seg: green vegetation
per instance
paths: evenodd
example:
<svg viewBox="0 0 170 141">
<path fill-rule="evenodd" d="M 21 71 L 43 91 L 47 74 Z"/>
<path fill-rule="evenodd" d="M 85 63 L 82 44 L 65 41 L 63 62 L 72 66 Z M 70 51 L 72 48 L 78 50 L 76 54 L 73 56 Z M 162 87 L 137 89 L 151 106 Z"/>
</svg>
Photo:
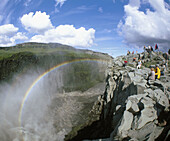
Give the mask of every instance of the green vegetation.
<svg viewBox="0 0 170 141">
<path fill-rule="evenodd" d="M 155 61 L 151 61 L 153 62 L 145 62 L 143 65 L 148 68 L 152 65 L 155 65 L 159 63 Z"/>
<path fill-rule="evenodd" d="M 11 79 L 14 74 L 27 72 L 25 71 L 30 70 L 35 70 L 35 71 L 39 69 L 43 70 L 43 72 L 57 65 L 66 61 L 71 61 L 77 59 L 99 59 L 100 57 L 96 55 L 91 55 L 81 50 L 77 50 L 71 47 L 58 44 L 46 44 L 30 43 L 26 43 L 24 44 L 20 44 L 13 47 L 0 48 L 0 82 L 4 81 L 8 81 L 11 80 Z M 99 69 L 100 69 L 97 63 L 81 62 L 77 63 L 74 63 L 70 66 L 69 70 L 65 71 L 65 74 L 67 74 L 64 79 L 64 84 L 65 84 L 64 88 L 66 91 L 70 91 L 77 90 L 84 91 L 98 83 L 104 80 L 104 72 L 99 73 Z"/>
<path fill-rule="evenodd" d="M 85 127 L 85 125 L 84 124 L 80 124 L 72 128 L 71 132 L 67 135 L 66 136 L 64 140 L 66 141 L 71 139 L 77 135 L 78 135 L 78 131 L 79 131 Z"/>
<path fill-rule="evenodd" d="M 77 90 L 84 91 L 98 83 L 103 81 L 104 80 L 104 76 L 103 74 L 99 74 L 99 68 L 96 63 L 80 62 L 71 65 L 70 70 L 67 74 L 68 78 L 65 79 L 67 85 L 65 85 L 64 89 L 67 91 L 72 91 Z"/>
</svg>

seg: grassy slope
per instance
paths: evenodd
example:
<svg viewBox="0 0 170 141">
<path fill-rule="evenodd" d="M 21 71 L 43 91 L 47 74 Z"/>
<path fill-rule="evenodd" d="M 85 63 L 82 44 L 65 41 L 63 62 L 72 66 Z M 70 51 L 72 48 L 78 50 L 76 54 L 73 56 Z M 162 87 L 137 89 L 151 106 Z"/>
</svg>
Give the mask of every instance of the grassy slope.
<svg viewBox="0 0 170 141">
<path fill-rule="evenodd" d="M 88 59 L 96 58 L 94 59 L 100 58 L 100 57 L 96 55 L 92 55 L 88 54 L 83 51 L 77 50 L 71 47 L 58 44 L 45 44 L 31 43 L 27 43 L 25 44 L 21 44 L 13 47 L 7 48 L 0 48 L 0 81 L 6 81 L 10 80 L 15 73 L 20 73 L 27 69 L 34 68 L 32 69 L 41 68 L 47 70 L 52 67 L 65 61 L 70 61 L 75 59 L 79 59 L 90 58 Z M 79 90 L 83 91 L 99 82 L 103 80 L 103 78 L 104 74 L 96 74 L 97 72 L 97 68 L 96 70 L 97 65 L 85 63 L 80 63 L 76 64 L 71 65 L 71 71 L 68 72 L 67 79 L 65 79 L 65 88 L 64 88 L 66 91 Z M 91 76 L 95 74 L 94 78 Z"/>
</svg>

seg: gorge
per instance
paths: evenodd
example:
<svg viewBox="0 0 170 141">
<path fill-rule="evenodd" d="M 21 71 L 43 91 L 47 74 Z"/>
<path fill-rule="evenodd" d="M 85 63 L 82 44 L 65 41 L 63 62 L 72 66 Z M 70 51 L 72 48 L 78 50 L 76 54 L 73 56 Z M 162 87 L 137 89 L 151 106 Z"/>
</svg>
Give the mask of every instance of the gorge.
<svg viewBox="0 0 170 141">
<path fill-rule="evenodd" d="M 113 58 L 107 54 L 85 50 L 80 50 L 67 46 L 59 44 L 24 43 L 10 48 L 0 48 L 0 54 L 4 54 L 0 58 L 0 140 L 5 141 L 64 141 L 88 141 L 92 140 L 99 141 L 116 141 L 123 140 L 138 141 L 169 140 L 170 119 L 169 112 L 170 86 L 169 69 L 159 80 L 153 81 L 147 81 L 148 74 L 150 70 L 147 66 L 158 64 L 164 59 L 162 54 L 152 52 L 152 60 L 148 58 L 143 59 L 143 67 L 138 70 L 132 60 L 134 57 L 138 58 L 138 54 Z M 128 60 L 128 65 L 124 67 L 123 64 L 125 60 Z M 140 53 L 141 58 L 145 53 Z"/>
<path fill-rule="evenodd" d="M 20 44 L 13 47 L 0 48 L 0 104 L 0 140 L 7 141 L 11 140 L 14 141 L 22 140 L 29 141 L 48 140 L 52 141 L 59 140 L 64 140 L 64 136 L 71 131 L 72 127 L 84 122 L 87 114 L 93 105 L 98 96 L 103 93 L 104 89 L 105 71 L 107 64 L 112 58 L 108 55 L 87 50 L 79 50 L 72 47 L 59 44 L 24 43 L 26 44 Z"/>
</svg>

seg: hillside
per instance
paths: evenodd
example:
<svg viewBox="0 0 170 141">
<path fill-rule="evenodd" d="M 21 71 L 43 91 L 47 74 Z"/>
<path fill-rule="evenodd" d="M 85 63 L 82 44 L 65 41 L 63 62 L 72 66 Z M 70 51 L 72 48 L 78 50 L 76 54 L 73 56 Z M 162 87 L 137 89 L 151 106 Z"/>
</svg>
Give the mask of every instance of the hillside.
<svg viewBox="0 0 170 141">
<path fill-rule="evenodd" d="M 26 43 L 22 44 L 19 44 L 15 46 L 11 47 L 1 47 L 0 50 L 0 82 L 7 81 L 11 80 L 12 77 L 17 74 L 22 74 L 27 72 L 30 70 L 37 71 L 38 73 L 42 73 L 46 71 L 55 66 L 67 61 L 70 62 L 75 60 L 92 59 L 103 59 L 103 62 L 108 62 L 106 61 L 112 59 L 112 58 L 106 54 L 99 53 L 87 50 L 84 50 L 76 49 L 72 47 L 55 43 L 43 44 L 45 43 Z M 70 66 L 68 71 L 68 67 L 64 70 L 69 72 L 67 74 L 67 79 L 64 78 L 64 86 L 66 90 L 84 90 L 91 87 L 91 86 L 96 84 L 98 82 L 103 81 L 104 77 L 104 75 L 105 67 L 101 66 L 106 64 L 99 62 L 87 63 L 89 62 L 79 61 L 79 63 L 75 63 Z M 100 68 L 101 73 L 97 75 L 98 68 Z M 71 81 L 73 85 L 67 85 Z M 94 78 L 95 77 L 96 78 L 92 79 L 92 74 Z M 83 83 L 83 88 L 82 86 Z"/>
</svg>

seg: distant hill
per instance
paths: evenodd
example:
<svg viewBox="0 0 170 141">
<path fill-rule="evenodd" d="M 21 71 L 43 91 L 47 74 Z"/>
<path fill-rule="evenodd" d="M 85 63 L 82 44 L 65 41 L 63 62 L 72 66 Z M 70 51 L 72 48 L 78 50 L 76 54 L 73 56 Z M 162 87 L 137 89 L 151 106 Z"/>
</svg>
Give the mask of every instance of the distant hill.
<svg viewBox="0 0 170 141">
<path fill-rule="evenodd" d="M 106 62 L 112 59 L 113 58 L 108 55 L 103 53 L 95 52 L 88 50 L 86 50 L 76 49 L 70 46 L 60 44 L 56 43 L 48 43 L 50 44 L 42 43 L 22 43 L 24 44 L 19 44 L 15 46 L 9 47 L 0 47 L 0 82 L 9 81 L 7 82 L 12 81 L 13 76 L 17 74 L 26 73 L 30 70 L 40 73 L 42 73 L 53 67 L 66 61 L 78 60 L 85 59 L 102 59 Z M 70 67 L 65 73 L 69 75 L 69 78 L 67 75 L 67 79 L 64 79 L 64 86 L 67 91 L 78 90 L 84 90 L 99 82 L 104 80 L 104 72 L 106 68 L 107 65 L 102 63 L 96 62 L 91 63 L 79 62 L 81 63 L 76 63 L 71 66 Z M 88 84 L 85 87 L 84 84 Z"/>
</svg>

